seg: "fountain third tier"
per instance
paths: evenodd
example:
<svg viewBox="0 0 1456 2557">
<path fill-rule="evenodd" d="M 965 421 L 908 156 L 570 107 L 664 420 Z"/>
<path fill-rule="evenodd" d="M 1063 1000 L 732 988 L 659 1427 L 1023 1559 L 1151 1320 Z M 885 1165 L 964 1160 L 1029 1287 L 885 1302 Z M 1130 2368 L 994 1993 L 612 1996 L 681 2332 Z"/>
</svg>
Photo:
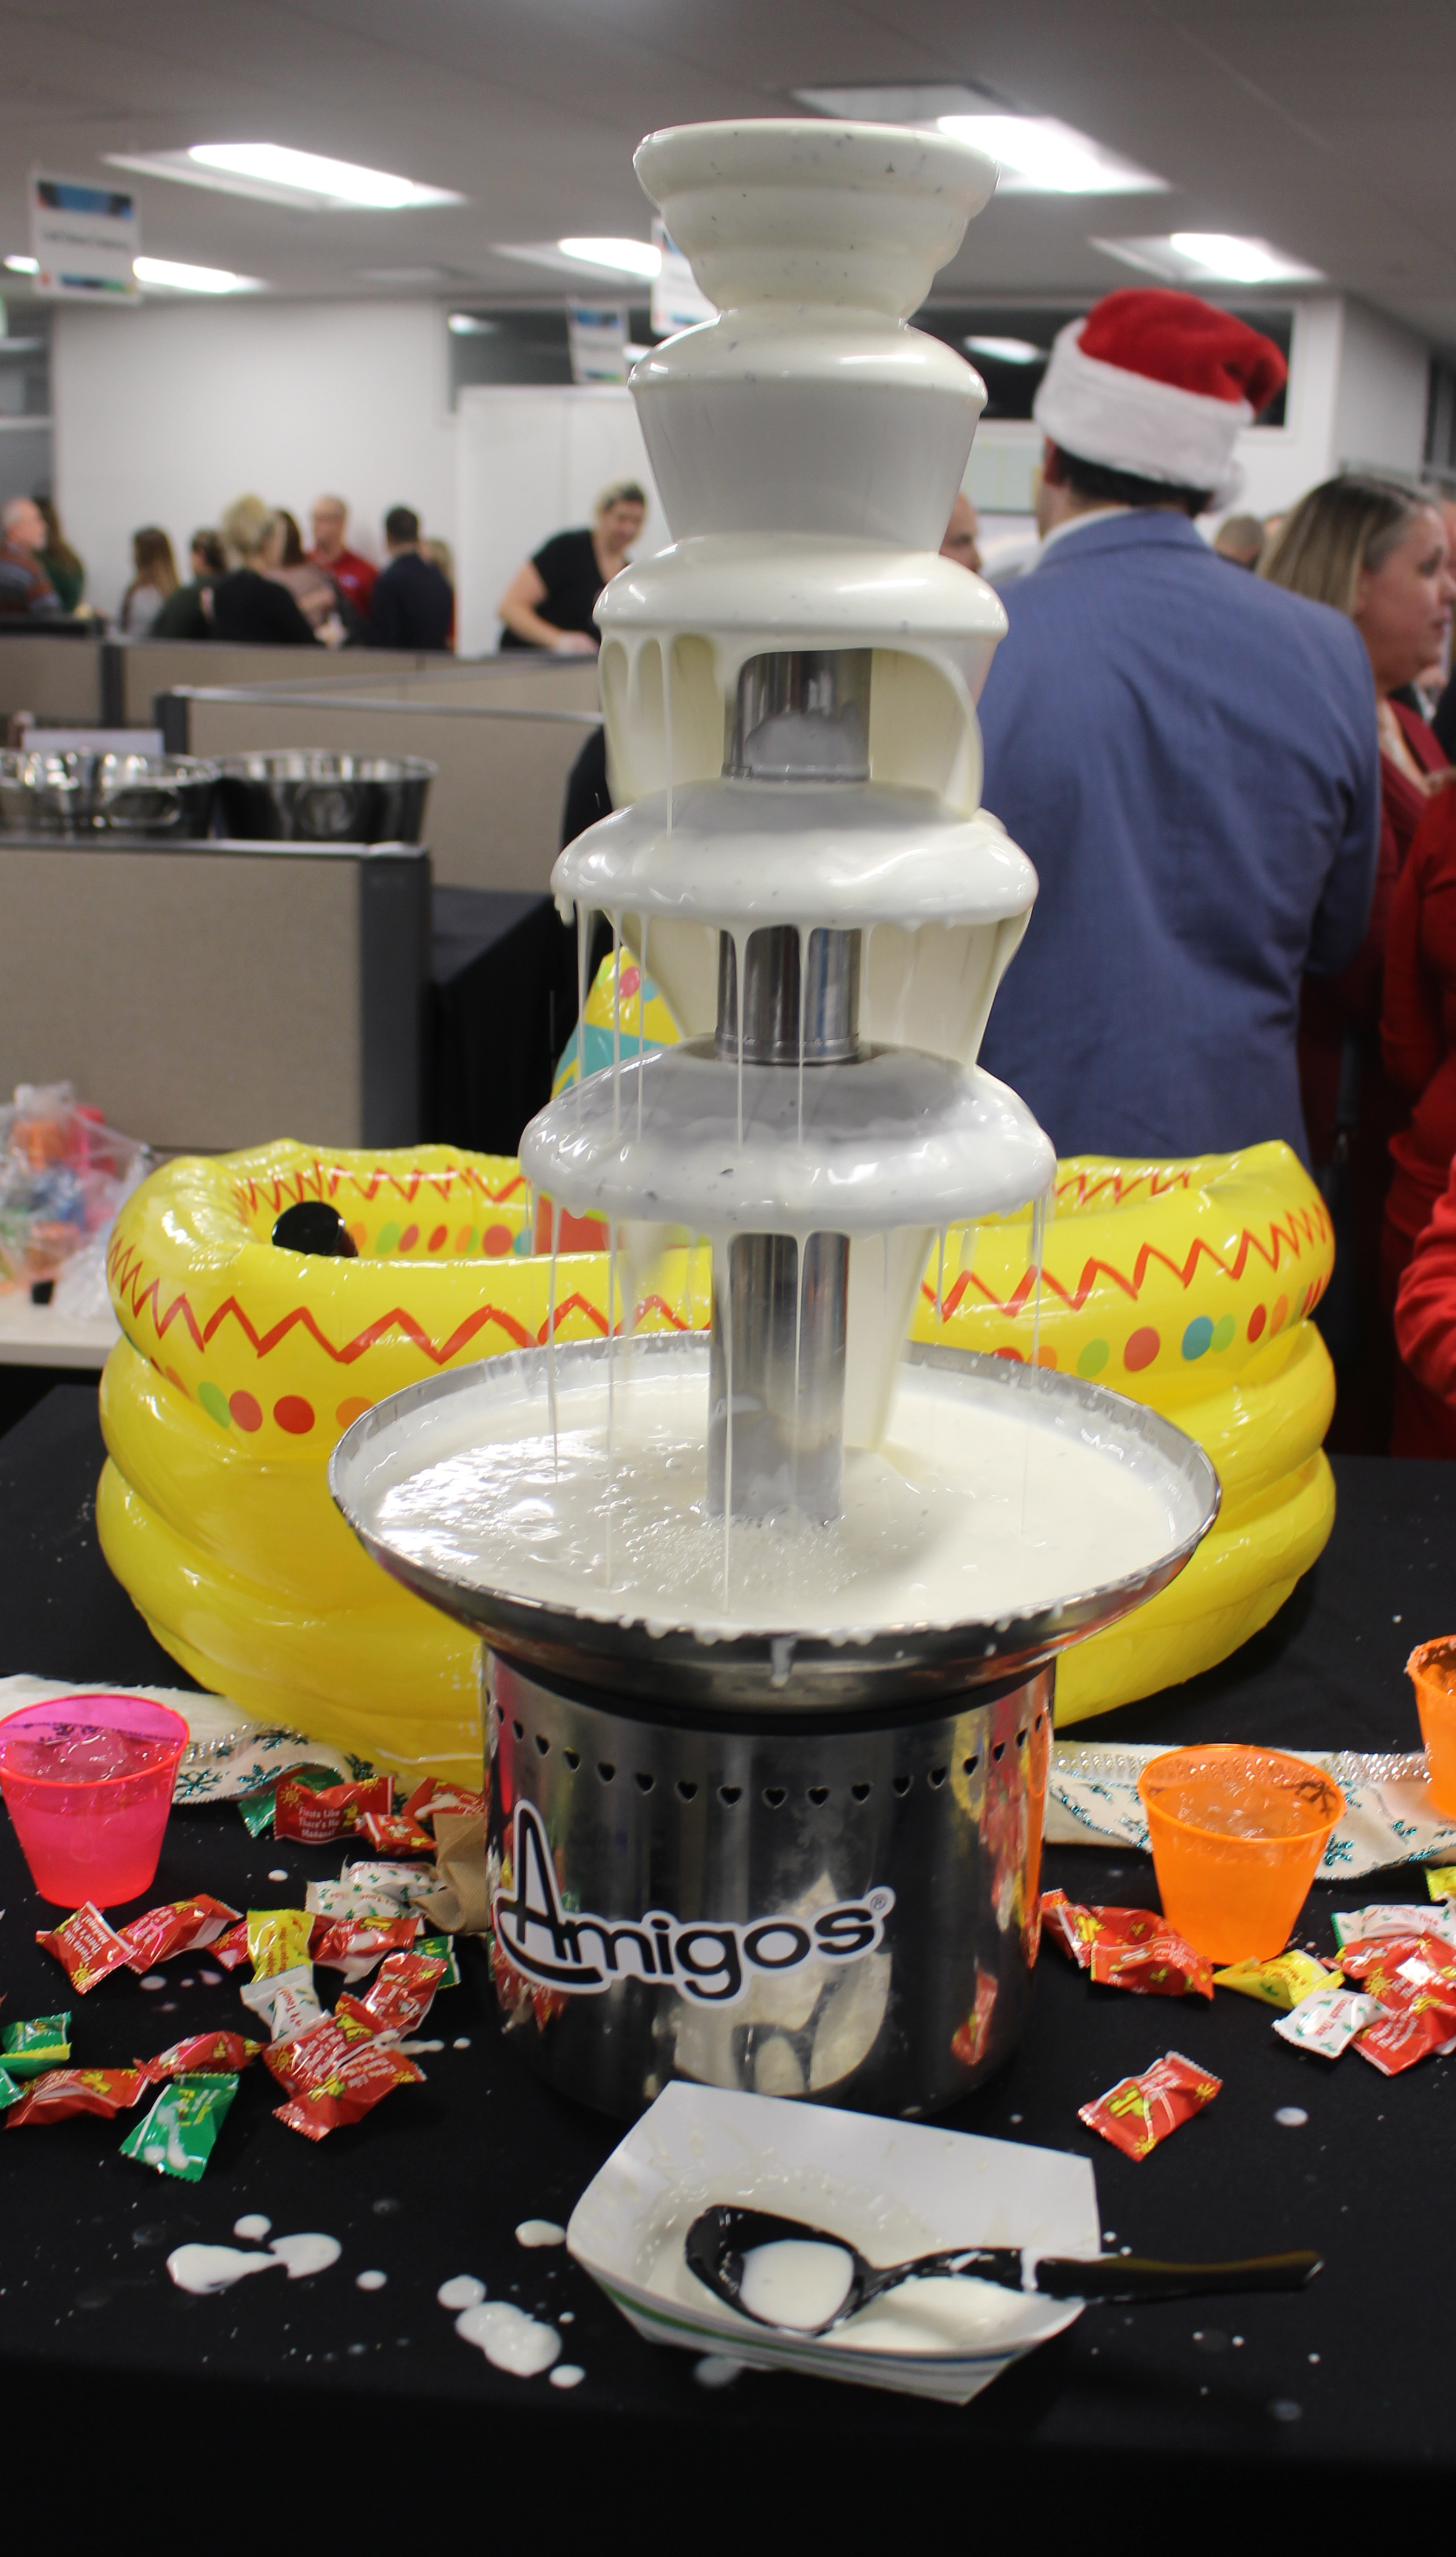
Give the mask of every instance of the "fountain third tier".
<svg viewBox="0 0 1456 2557">
<path fill-rule="evenodd" d="M 938 552 L 985 393 L 955 351 L 905 326 L 994 182 L 984 157 L 940 134 L 785 121 L 656 134 L 636 155 L 643 184 L 722 315 L 639 361 L 631 384 L 674 541 L 614 579 L 597 606 L 612 814 L 563 854 L 553 883 L 583 935 L 602 910 L 664 991 L 688 1036 L 568 1090 L 526 1131 L 523 1165 L 554 1208 L 606 1221 L 609 1306 L 682 1302 L 688 1248 L 712 1239 L 712 1332 L 556 1348 L 556 1282 L 542 1345 L 413 1388 L 355 1423 L 331 1472 L 342 1510 L 385 1566 L 486 1634 L 496 1989 L 554 2084 L 629 2112 L 671 2076 L 918 2111 L 962 2093 L 1010 2050 L 1029 2001 L 1054 1654 L 1169 1581 L 1212 1522 L 1219 1496 L 1208 1460 L 1164 1421 L 1077 1379 L 904 1344 L 933 1240 L 1044 1194 L 1053 1150 L 1022 1103 L 976 1064 L 986 1017 L 1033 907 L 1035 875 L 981 802 L 975 698 L 1004 618 L 992 592 Z"/>
</svg>

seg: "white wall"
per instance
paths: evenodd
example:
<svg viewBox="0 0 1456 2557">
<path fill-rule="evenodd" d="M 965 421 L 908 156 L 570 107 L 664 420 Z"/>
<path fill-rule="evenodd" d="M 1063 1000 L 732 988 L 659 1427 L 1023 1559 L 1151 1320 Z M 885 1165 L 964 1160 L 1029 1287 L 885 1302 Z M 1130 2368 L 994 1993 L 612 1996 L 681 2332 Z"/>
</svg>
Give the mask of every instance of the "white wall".
<svg viewBox="0 0 1456 2557">
<path fill-rule="evenodd" d="M 1234 510 L 1262 516 L 1286 510 L 1300 495 L 1349 465 L 1382 468 L 1407 474 L 1420 471 L 1424 442 L 1429 347 L 1416 336 L 1343 296 L 1314 296 L 1296 304 L 1287 417 L 1283 428 L 1245 431 L 1237 452 L 1246 473 L 1246 487 Z M 1220 518 L 1211 515 L 1203 527 L 1211 532 Z"/>
<path fill-rule="evenodd" d="M 498 645 L 497 602 L 519 568 L 554 532 L 590 522 L 595 497 L 602 486 L 625 476 L 637 479 L 649 496 L 649 509 L 638 553 L 645 556 L 668 545 L 671 535 L 647 461 L 631 394 L 614 386 L 541 387 L 512 385 L 467 387 L 460 394 L 458 418 L 458 645 L 463 654 L 485 653 Z"/>
<path fill-rule="evenodd" d="M 394 503 L 415 507 L 427 532 L 455 541 L 455 425 L 448 412 L 445 335 L 439 310 L 425 303 L 288 304 L 258 301 L 157 303 L 130 312 L 58 309 L 52 352 L 56 492 L 69 538 L 88 566 L 88 597 L 103 609 L 114 609 L 130 576 L 130 534 L 143 523 L 166 526 L 185 575 L 189 535 L 247 490 L 291 508 L 309 535 L 308 511 L 317 494 L 335 490 L 351 504 L 350 541 L 369 556 L 382 557 L 381 515 Z"/>
<path fill-rule="evenodd" d="M 1340 375 L 1334 415 L 1333 444 L 1335 467 L 1375 466 L 1408 472 L 1419 469 L 1423 453 L 1428 392 L 1429 347 L 1408 331 L 1356 301 L 1345 301 Z"/>
</svg>

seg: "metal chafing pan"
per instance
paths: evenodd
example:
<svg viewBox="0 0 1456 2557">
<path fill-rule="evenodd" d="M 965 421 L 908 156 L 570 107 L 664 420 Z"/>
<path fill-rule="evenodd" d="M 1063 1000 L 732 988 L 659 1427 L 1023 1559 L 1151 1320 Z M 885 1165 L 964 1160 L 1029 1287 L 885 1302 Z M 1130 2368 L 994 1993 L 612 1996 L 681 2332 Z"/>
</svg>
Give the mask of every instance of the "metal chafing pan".
<svg viewBox="0 0 1456 2557">
<path fill-rule="evenodd" d="M 230 755 L 219 759 L 219 795 L 224 831 L 233 839 L 316 842 L 421 842 L 429 787 L 438 767 L 423 758 L 296 749 Z"/>
</svg>

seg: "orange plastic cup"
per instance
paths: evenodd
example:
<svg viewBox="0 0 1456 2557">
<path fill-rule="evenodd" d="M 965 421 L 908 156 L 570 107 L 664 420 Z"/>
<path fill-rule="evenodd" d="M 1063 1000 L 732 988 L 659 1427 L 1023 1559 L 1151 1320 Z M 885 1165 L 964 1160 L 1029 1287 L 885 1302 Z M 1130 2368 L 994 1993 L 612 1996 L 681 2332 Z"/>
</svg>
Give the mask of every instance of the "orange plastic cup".
<svg viewBox="0 0 1456 2557">
<path fill-rule="evenodd" d="M 1427 1754 L 1431 1795 L 1435 1808 L 1449 1817 L 1456 1817 L 1456 1637 L 1443 1637 L 1421 1644 L 1407 1659 L 1406 1670 L 1414 1686 L 1421 1731 Z"/>
<path fill-rule="evenodd" d="M 1163 1754 L 1145 1766 L 1136 1786 L 1145 1812 L 1163 1912 L 1170 1926 L 1199 1951 L 1222 1963 L 1273 1957 L 1286 1947 L 1329 1838 L 1346 1807 L 1339 1786 L 1304 1759 L 1255 1747 L 1208 1743 Z"/>
</svg>

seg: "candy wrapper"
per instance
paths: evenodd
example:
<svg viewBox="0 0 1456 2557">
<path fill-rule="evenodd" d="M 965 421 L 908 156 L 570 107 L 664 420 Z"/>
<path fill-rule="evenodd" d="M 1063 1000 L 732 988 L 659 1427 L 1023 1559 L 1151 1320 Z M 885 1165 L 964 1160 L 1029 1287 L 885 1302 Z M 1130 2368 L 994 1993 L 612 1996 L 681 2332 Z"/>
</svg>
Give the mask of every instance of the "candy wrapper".
<svg viewBox="0 0 1456 2557">
<path fill-rule="evenodd" d="M 309 1947 L 314 1921 L 308 1912 L 291 1908 L 271 1911 L 248 1911 L 246 1920 L 247 1948 L 256 1980 L 289 1971 L 309 1961 Z"/>
<path fill-rule="evenodd" d="M 1385 2012 L 1375 1997 L 1333 1985 L 1313 1990 L 1285 2015 L 1274 2019 L 1273 2031 L 1296 2048 L 1330 2059 L 1341 2056 L 1355 2036 L 1377 2021 Z"/>
<path fill-rule="evenodd" d="M 354 2122 L 396 2086 L 423 2082 L 423 2073 L 389 2043 L 378 2039 L 354 2018 L 325 2018 L 295 2041 L 265 2053 L 265 2064 L 292 2099 L 278 2110 L 275 2117 L 311 2139 L 322 2139 L 333 2129 Z"/>
<path fill-rule="evenodd" d="M 359 1815 L 356 1833 L 367 1840 L 381 1856 L 435 1855 L 435 1841 L 429 1832 L 407 1815 L 395 1813 L 385 1814 L 366 1812 Z"/>
<path fill-rule="evenodd" d="M 1426 1884 L 1431 1900 L 1456 1899 L 1456 1866 L 1446 1866 L 1426 1868 Z"/>
<path fill-rule="evenodd" d="M 1362 1910 L 1333 1912 L 1332 1925 L 1342 1955 L 1346 1946 L 1356 1943 L 1365 1944 L 1380 1938 L 1424 1935 L 1442 1936 L 1446 1942 L 1456 1948 L 1456 1909 L 1443 1902 L 1433 1909 L 1417 1905 L 1376 1905 Z"/>
<path fill-rule="evenodd" d="M 438 1985 L 440 1991 L 458 1987 L 462 1979 L 452 1938 L 445 1935 L 433 1936 L 423 1936 L 416 1941 L 413 1950 L 421 1955 L 440 1959 L 445 1965 L 444 1973 Z"/>
<path fill-rule="evenodd" d="M 190 1900 L 159 1906 L 124 1926 L 119 1932 L 127 1951 L 128 1965 L 140 1975 L 176 1954 L 210 1946 L 238 1921 L 242 1914 L 205 1895 Z"/>
<path fill-rule="evenodd" d="M 340 1878 L 340 1885 L 363 1891 L 373 1892 L 392 1899 L 401 1909 L 410 1903 L 429 1882 L 417 1865 L 389 1860 L 358 1860 L 345 1865 Z"/>
<path fill-rule="evenodd" d="M 1397 2075 L 1427 2056 L 1444 2054 L 1456 2047 L 1456 1951 L 1441 1937 L 1423 1933 L 1379 1936 L 1366 1942 L 1347 1944 L 1341 1955 L 1346 1969 L 1386 2012 L 1356 2038 L 1356 2050 L 1387 2076 Z M 1415 1911 L 1407 1913 L 1423 1926 L 1426 1913 Z"/>
<path fill-rule="evenodd" d="M 239 1992 L 243 2003 L 266 2023 L 271 2044 L 291 2041 L 314 2026 L 326 2013 L 314 1987 L 312 1967 L 306 1962 L 286 1972 L 270 1974 L 247 1983 Z"/>
<path fill-rule="evenodd" d="M 208 1947 L 209 1958 L 229 1970 L 239 1967 L 249 1959 L 247 1925 L 245 1919 L 227 1930 Z"/>
<path fill-rule="evenodd" d="M 25 2085 L 12 2076 L 4 2067 L 0 2067 L 0 2112 L 21 2100 L 28 2090 Z"/>
<path fill-rule="evenodd" d="M 59 2069 L 42 2076 L 6 2113 L 6 2129 L 32 2124 L 46 2124 L 85 2112 L 107 2118 L 137 2103 L 149 2083 L 141 2070 L 114 2069 Z"/>
<path fill-rule="evenodd" d="M 1180 2125 L 1214 2099 L 1223 2082 L 1176 2052 L 1169 2052 L 1140 2077 L 1126 2078 L 1094 2102 L 1079 2109 L 1079 2118 L 1133 2160 L 1140 2160 Z"/>
<path fill-rule="evenodd" d="M 406 1815 L 415 1820 L 434 1819 L 439 1813 L 483 1819 L 488 1808 L 488 1796 L 484 1791 L 476 1793 L 439 1779 L 427 1778 L 409 1798 L 404 1807 Z"/>
<path fill-rule="evenodd" d="M 339 1969 L 349 1984 L 364 1977 L 386 1956 L 413 1945 L 421 1930 L 421 1919 L 414 1913 L 380 1923 L 366 1924 L 323 1918 L 315 1920 L 310 1943 L 311 1959 L 321 1966 Z"/>
<path fill-rule="evenodd" d="M 180 2076 L 167 2086 L 143 2120 L 136 2125 L 121 2143 L 121 2155 L 160 2172 L 196 2183 L 202 2176 L 222 2122 L 236 2094 L 237 2077 L 226 2075 Z"/>
<path fill-rule="evenodd" d="M 228 2030 L 189 2037 L 153 2058 L 136 2063 L 144 2076 L 152 2083 L 187 2077 L 235 2077 L 264 2046 Z"/>
<path fill-rule="evenodd" d="M 1385 2013 L 1356 2037 L 1355 2047 L 1360 2056 L 1389 2077 L 1397 2075 L 1429 2056 L 1444 2056 L 1456 2049 L 1456 2006 L 1416 2000 L 1402 2011 Z"/>
<path fill-rule="evenodd" d="M 70 2057 L 69 2035 L 70 2013 L 66 2011 L 53 2016 L 13 2023 L 0 2034 L 0 2065 L 13 2080 L 32 2078 L 66 2063 Z"/>
<path fill-rule="evenodd" d="M 293 1775 L 280 1778 L 275 1793 L 274 1833 L 277 1838 L 291 1838 L 308 1843 L 327 1843 L 355 1828 L 361 1814 L 389 1815 L 393 1808 L 393 1780 L 387 1774 L 366 1780 L 331 1784 L 318 1791 Z"/>
<path fill-rule="evenodd" d="M 1249 1958 L 1213 1973 L 1214 1985 L 1244 1993 L 1290 2012 L 1314 1995 L 1342 1985 L 1343 1973 L 1329 1970 L 1313 1956 L 1293 1948 L 1268 1960 Z"/>
<path fill-rule="evenodd" d="M 435 1995 L 444 1982 L 445 1961 L 412 1952 L 395 1952 L 387 1956 L 373 1985 L 361 1999 L 345 1993 L 337 2001 L 336 2016 L 355 2019 L 379 2037 L 397 2038 L 415 2031 L 428 2015 Z"/>
<path fill-rule="evenodd" d="M 1150 1994 L 1213 1994 L 1213 1964 L 1168 1928 L 1157 1911 L 1071 1903 L 1060 1889 L 1042 1894 L 1040 1905 L 1043 1931 L 1097 1983 Z"/>
<path fill-rule="evenodd" d="M 255 1838 L 272 1833 L 274 1828 L 277 1784 L 286 1780 L 318 1794 L 334 1787 L 341 1781 L 337 1768 L 298 1766 L 285 1770 L 257 1792 L 239 1800 L 237 1806 L 249 1833 Z"/>
<path fill-rule="evenodd" d="M 112 1929 L 92 1904 L 84 1904 L 52 1932 L 37 1932 L 36 1942 L 62 1962 L 77 1995 L 85 1995 L 110 1973 L 128 1962 L 128 1949 L 123 1937 Z"/>
</svg>

